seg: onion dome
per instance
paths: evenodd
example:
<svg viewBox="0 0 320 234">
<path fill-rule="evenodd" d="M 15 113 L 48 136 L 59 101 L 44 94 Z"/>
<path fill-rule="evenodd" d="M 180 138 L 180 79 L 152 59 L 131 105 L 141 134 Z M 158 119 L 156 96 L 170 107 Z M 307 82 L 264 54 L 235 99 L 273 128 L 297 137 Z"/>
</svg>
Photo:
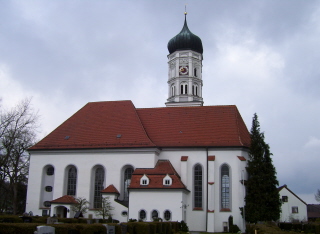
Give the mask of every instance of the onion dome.
<svg viewBox="0 0 320 234">
<path fill-rule="evenodd" d="M 202 54 L 203 52 L 202 42 L 201 39 L 190 31 L 187 25 L 186 17 L 185 13 L 185 18 L 184 25 L 182 29 L 179 34 L 178 34 L 169 41 L 167 46 L 170 54 L 176 51 L 181 50 L 192 50 L 198 52 Z"/>
</svg>

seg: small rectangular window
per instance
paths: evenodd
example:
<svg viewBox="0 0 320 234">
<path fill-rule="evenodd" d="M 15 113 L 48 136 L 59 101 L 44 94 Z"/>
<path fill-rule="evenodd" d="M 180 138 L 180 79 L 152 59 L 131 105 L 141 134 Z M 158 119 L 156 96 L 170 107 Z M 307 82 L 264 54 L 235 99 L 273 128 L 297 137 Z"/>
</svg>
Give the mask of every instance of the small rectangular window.
<svg viewBox="0 0 320 234">
<path fill-rule="evenodd" d="M 282 196 L 282 202 L 288 202 L 288 196 Z"/>
<path fill-rule="evenodd" d="M 170 180 L 165 180 L 165 185 L 170 185 Z"/>
<path fill-rule="evenodd" d="M 142 180 L 142 184 L 145 185 L 147 184 L 147 180 Z"/>
<path fill-rule="evenodd" d="M 293 206 L 292 209 L 292 213 L 298 213 L 298 207 L 297 206 Z"/>
</svg>

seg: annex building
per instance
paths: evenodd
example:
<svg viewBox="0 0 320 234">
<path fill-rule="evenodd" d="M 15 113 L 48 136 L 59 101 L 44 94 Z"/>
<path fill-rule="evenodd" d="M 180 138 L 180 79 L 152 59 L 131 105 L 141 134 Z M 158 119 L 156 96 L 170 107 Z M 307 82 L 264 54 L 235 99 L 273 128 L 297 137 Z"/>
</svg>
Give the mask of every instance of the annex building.
<svg viewBox="0 0 320 234">
<path fill-rule="evenodd" d="M 234 224 L 244 231 L 244 223 L 239 207 L 244 207 L 244 186 L 242 182 L 246 179 L 246 169 L 250 139 L 249 133 L 236 106 L 232 105 L 210 106 L 203 106 L 202 90 L 203 84 L 202 69 L 203 49 L 201 39 L 190 31 L 185 20 L 182 31 L 168 42 L 168 97 L 166 107 L 154 108 L 136 108 L 131 101 L 112 101 L 88 103 L 38 143 L 28 150 L 31 155 L 26 212 L 32 211 L 34 215 L 56 215 L 62 217 L 74 217 L 70 207 L 74 201 L 74 197 L 83 197 L 90 201 L 90 208 L 84 217 L 95 216 L 94 210 L 100 207 L 102 196 L 109 196 L 113 207 L 113 218 L 123 222 L 132 219 L 151 221 L 155 218 L 161 218 L 165 221 L 186 221 L 191 231 L 223 232 L 228 225 L 228 216 L 233 216 Z"/>
</svg>

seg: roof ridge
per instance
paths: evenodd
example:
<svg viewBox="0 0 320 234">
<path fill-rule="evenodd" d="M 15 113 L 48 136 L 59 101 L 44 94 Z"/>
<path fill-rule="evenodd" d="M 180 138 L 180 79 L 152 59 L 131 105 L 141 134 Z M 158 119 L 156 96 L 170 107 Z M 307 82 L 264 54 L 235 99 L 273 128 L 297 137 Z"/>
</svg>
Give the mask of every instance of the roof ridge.
<svg viewBox="0 0 320 234">
<path fill-rule="evenodd" d="M 154 146 L 156 146 L 156 145 L 150 138 L 143 124 L 142 123 L 142 122 L 139 115 L 138 116 L 137 110 L 133 103 L 131 102 L 132 105 L 134 109 L 135 114 L 139 121 L 140 125 L 142 128 L 145 134 L 145 135 Z"/>
<path fill-rule="evenodd" d="M 238 113 L 237 108 L 234 109 L 236 109 L 234 114 L 235 114 L 236 127 L 238 132 L 239 139 L 239 143 L 243 146 L 244 145 L 241 139 L 241 136 L 239 126 Z"/>
</svg>

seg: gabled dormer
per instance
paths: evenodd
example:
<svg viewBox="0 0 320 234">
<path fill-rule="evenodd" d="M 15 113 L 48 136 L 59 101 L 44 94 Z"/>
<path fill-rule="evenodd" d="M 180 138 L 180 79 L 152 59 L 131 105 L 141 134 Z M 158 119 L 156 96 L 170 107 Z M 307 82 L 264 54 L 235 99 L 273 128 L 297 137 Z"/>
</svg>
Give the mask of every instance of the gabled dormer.
<svg viewBox="0 0 320 234">
<path fill-rule="evenodd" d="M 141 178 L 140 180 L 140 184 L 141 186 L 145 186 L 149 185 L 149 179 L 145 173 Z"/>
<path fill-rule="evenodd" d="M 163 185 L 166 186 L 171 186 L 172 184 L 172 179 L 169 175 L 168 173 L 163 179 Z"/>
</svg>

